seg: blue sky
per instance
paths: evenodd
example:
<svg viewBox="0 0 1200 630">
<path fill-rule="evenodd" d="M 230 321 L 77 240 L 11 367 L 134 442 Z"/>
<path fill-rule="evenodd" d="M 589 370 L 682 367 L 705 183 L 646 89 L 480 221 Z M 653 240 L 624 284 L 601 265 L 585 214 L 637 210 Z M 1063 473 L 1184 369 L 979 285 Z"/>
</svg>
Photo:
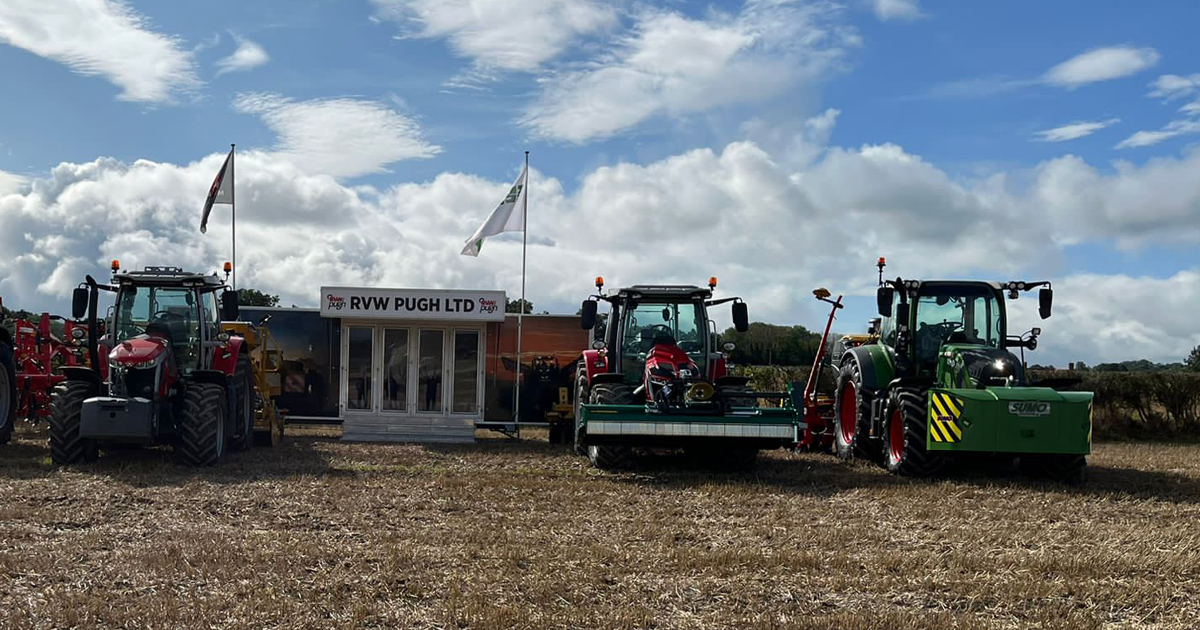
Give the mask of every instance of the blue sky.
<svg viewBox="0 0 1200 630">
<path fill-rule="evenodd" d="M 203 194 L 230 141 L 239 145 L 239 224 L 248 221 L 241 268 L 246 281 L 307 305 L 321 282 L 517 289 L 515 240 L 504 236 L 478 260 L 456 257 L 459 244 L 491 210 L 527 148 L 533 162 L 531 298 L 541 307 L 571 311 L 598 272 L 622 282 L 699 281 L 715 273 L 764 320 L 818 326 L 820 311 L 803 296 L 819 283 L 852 296 L 845 330 L 869 317 L 874 256 L 888 255 L 896 274 L 926 276 L 1055 279 L 1060 308 L 1041 346 L 1049 359 L 1173 358 L 1179 347 L 1200 344 L 1200 334 L 1185 316 L 1132 313 L 1159 298 L 1176 310 L 1200 308 L 1196 248 L 1200 238 L 1200 56 L 1194 36 L 1200 5 L 1175 2 L 942 2 L 891 0 L 607 3 L 590 0 L 412 0 L 166 3 L 14 0 L 0 7 L 0 80 L 11 88 L 0 101 L 0 243 L 12 262 L 0 265 L 0 296 L 28 307 L 61 309 L 71 285 L 115 255 L 146 265 L 174 260 L 215 267 L 227 245 L 194 229 Z"/>
</svg>

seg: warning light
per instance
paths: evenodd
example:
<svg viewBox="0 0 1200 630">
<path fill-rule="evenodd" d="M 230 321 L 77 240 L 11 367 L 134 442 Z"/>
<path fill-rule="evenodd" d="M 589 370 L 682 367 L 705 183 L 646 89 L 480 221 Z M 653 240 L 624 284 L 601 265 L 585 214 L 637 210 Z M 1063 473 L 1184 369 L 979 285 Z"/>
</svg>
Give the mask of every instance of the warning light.
<svg viewBox="0 0 1200 630">
<path fill-rule="evenodd" d="M 885 257 L 879 257 L 878 259 L 877 266 L 882 267 L 886 265 L 886 262 Z"/>
<path fill-rule="evenodd" d="M 595 279 L 595 285 L 598 289 L 602 289 L 603 285 L 604 285 L 604 281 L 603 277 L 599 276 L 598 275 Z"/>
<path fill-rule="evenodd" d="M 710 289 L 715 289 L 718 283 L 718 281 L 716 277 L 710 277 L 708 281 L 708 285 Z"/>
<path fill-rule="evenodd" d="M 232 264 L 228 261 L 224 263 L 223 268 L 224 272 L 227 274 L 231 273 L 232 269 Z"/>
<path fill-rule="evenodd" d="M 119 272 L 120 266 L 119 260 L 113 259 L 111 262 L 111 269 L 113 273 Z"/>
</svg>

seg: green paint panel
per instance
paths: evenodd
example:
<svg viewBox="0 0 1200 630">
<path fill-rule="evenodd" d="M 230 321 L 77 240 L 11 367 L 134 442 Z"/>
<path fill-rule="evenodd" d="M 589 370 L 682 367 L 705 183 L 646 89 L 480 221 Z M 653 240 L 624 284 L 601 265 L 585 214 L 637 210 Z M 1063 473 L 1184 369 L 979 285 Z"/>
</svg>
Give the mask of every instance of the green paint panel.
<svg viewBox="0 0 1200 630">
<path fill-rule="evenodd" d="M 963 434 L 958 442 L 940 442 L 927 435 L 927 449 L 935 451 L 951 451 L 1068 454 L 1089 454 L 1091 444 L 1091 415 L 1093 394 L 1089 392 L 1060 392 L 1049 388 L 1027 387 L 998 387 L 985 389 L 938 388 L 930 391 L 949 394 L 962 403 L 957 423 Z"/>
</svg>

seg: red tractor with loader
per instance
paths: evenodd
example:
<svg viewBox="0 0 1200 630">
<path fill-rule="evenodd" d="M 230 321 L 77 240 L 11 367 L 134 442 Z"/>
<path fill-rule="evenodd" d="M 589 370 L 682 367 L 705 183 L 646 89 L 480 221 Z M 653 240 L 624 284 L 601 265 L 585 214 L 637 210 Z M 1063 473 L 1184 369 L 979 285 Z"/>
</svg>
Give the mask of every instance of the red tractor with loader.
<svg viewBox="0 0 1200 630">
<path fill-rule="evenodd" d="M 604 301 L 611 305 L 604 340 L 597 339 L 579 362 L 576 382 L 574 440 L 576 451 L 587 454 L 593 466 L 613 470 L 629 466 L 634 448 L 681 448 L 705 461 L 741 469 L 753 465 L 759 450 L 792 446 L 797 440 L 801 422 L 786 393 L 752 392 L 746 378 L 728 374 L 724 354 L 720 351 L 714 323 L 709 319 L 709 307 L 732 302 L 733 322 L 739 332 L 748 329 L 747 305 L 737 297 L 712 299 L 717 279 L 710 279 L 708 288 L 683 285 L 635 285 L 604 295 L 602 278 L 595 279 L 599 294 L 582 303 L 581 324 L 587 330 L 596 325 L 598 303 Z M 759 407 L 761 397 L 784 401 L 784 407 Z"/>
<path fill-rule="evenodd" d="M 86 321 L 90 365 L 62 367 L 65 379 L 54 391 L 50 421 L 50 444 L 53 463 L 63 465 L 94 460 L 105 445 L 171 444 L 180 463 L 203 467 L 220 461 L 228 447 L 239 451 L 253 445 L 256 397 L 253 368 L 244 337 L 229 333 L 223 323 L 238 319 L 238 295 L 217 276 L 186 272 L 176 267 L 147 267 L 141 271 L 121 271 L 114 260 L 112 283 L 102 286 L 90 276 L 73 294 L 73 316 Z M 115 304 L 107 320 L 106 335 L 99 335 L 98 298 L 100 291 L 115 294 Z"/>
</svg>

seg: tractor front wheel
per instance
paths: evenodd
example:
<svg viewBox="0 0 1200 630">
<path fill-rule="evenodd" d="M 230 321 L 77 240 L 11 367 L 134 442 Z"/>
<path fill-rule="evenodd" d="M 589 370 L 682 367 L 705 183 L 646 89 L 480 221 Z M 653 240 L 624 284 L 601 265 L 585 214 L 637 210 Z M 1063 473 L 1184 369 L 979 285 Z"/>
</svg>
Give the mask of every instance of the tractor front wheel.
<svg viewBox="0 0 1200 630">
<path fill-rule="evenodd" d="M 234 408 L 237 414 L 232 424 L 233 432 L 231 443 L 231 448 L 236 451 L 251 449 L 254 443 L 254 419 L 255 415 L 254 404 L 255 390 L 254 392 L 252 369 L 248 356 L 242 354 L 238 359 L 233 377 L 236 398 Z"/>
<path fill-rule="evenodd" d="M 837 456 L 843 459 L 852 459 L 857 453 L 873 460 L 874 450 L 868 444 L 868 428 L 870 424 L 870 404 L 863 387 L 861 371 L 857 361 L 851 360 L 844 364 L 838 374 L 834 410 L 834 443 Z"/>
<path fill-rule="evenodd" d="M 98 455 L 98 448 L 95 440 L 80 438 L 81 414 L 83 401 L 94 395 L 94 386 L 84 381 L 66 381 L 55 388 L 51 404 L 49 439 L 52 462 L 56 465 L 68 465 L 77 463 L 94 461 Z"/>
<path fill-rule="evenodd" d="M 586 454 L 586 448 L 582 440 L 583 434 L 581 423 L 582 423 L 581 408 L 584 401 L 588 400 L 589 396 L 588 382 L 585 374 L 581 372 L 576 381 L 573 415 L 574 415 L 571 425 L 572 434 L 571 439 L 576 453 L 581 455 Z"/>
<path fill-rule="evenodd" d="M 193 466 L 210 466 L 218 462 L 224 455 L 226 438 L 226 411 L 227 405 L 225 389 L 218 385 L 205 383 L 189 383 L 186 388 L 184 409 L 180 422 L 180 439 L 176 449 L 176 455 L 182 463 Z"/>
<path fill-rule="evenodd" d="M 5 444 L 9 442 L 14 431 L 16 416 L 16 405 L 17 397 L 16 386 L 15 367 L 12 349 L 6 342 L 0 340 L 0 444 Z"/>
<path fill-rule="evenodd" d="M 884 447 L 884 465 L 890 472 L 906 476 L 923 477 L 935 474 L 945 466 L 945 455 L 928 451 L 926 445 L 928 422 L 927 392 L 923 389 L 898 387 L 894 389 L 889 400 L 888 415 L 883 431 Z"/>
<path fill-rule="evenodd" d="M 587 446 L 587 454 L 592 465 L 598 468 L 606 470 L 616 470 L 630 468 L 632 464 L 632 448 L 622 445 L 597 445 L 593 444 Z M 627 405 L 634 404 L 633 387 L 623 383 L 600 383 L 591 388 L 589 399 L 590 404 L 611 405 Z"/>
</svg>

